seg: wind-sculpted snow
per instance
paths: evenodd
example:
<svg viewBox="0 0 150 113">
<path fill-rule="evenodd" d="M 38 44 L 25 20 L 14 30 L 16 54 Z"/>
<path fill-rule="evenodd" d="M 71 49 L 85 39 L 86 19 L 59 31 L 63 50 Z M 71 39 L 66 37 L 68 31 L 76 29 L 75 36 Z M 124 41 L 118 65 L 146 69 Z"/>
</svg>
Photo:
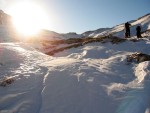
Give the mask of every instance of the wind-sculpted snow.
<svg viewBox="0 0 150 113">
<path fill-rule="evenodd" d="M 4 87 L 0 86 L 0 113 L 136 113 L 149 113 L 149 108 L 150 106 L 149 101 L 150 97 L 149 84 L 150 86 L 149 78 L 150 66 L 148 61 L 141 63 L 137 64 L 136 62 L 128 63 L 126 61 L 126 57 L 130 54 L 138 51 L 150 54 L 149 51 L 150 46 L 148 40 L 144 39 L 137 42 L 133 42 L 127 41 L 120 44 L 116 44 L 106 43 L 103 44 L 99 43 L 93 43 L 82 46 L 78 48 L 69 49 L 59 53 L 52 57 L 43 54 L 30 47 L 26 44 L 20 43 L 5 43 L 1 44 L 0 49 L 0 79 L 7 76 L 13 78 L 14 82 Z"/>
<path fill-rule="evenodd" d="M 30 48 L 24 47 L 20 47 L 20 44 L 1 44 L 0 58 L 0 62 L 3 64 L 0 68 L 0 78 L 7 77 L 11 77 L 14 79 L 14 83 L 12 85 L 5 87 L 0 87 L 0 113 L 37 113 L 39 110 L 41 105 L 42 99 L 41 92 L 43 88 L 43 75 L 47 73 L 47 68 L 41 67 L 37 64 L 40 63 L 43 56 L 33 49 L 27 50 Z"/>
<path fill-rule="evenodd" d="M 136 53 L 134 52 L 139 52 L 147 54 L 150 54 L 150 33 L 148 29 L 147 31 L 142 34 L 145 37 L 142 39 L 138 39 L 134 36 L 121 43 L 100 42 L 92 41 L 88 41 L 91 43 L 81 44 L 75 48 L 68 44 L 73 44 L 71 43 L 66 43 L 63 45 L 59 45 L 60 48 L 69 45 L 69 48 L 63 50 L 58 52 L 52 56 L 48 56 L 42 53 L 31 47 L 27 43 L 0 43 L 0 84 L 1 84 L 6 77 L 13 79 L 13 82 L 4 86 L 0 85 L 0 113 L 150 113 L 150 69 L 150 62 L 148 61 L 143 62 L 139 63 L 135 62 L 127 62 L 127 56 Z M 112 35 L 123 36 L 123 24 L 122 24 L 103 32 L 102 35 L 107 35 L 110 33 L 115 33 Z M 149 15 L 140 18 L 136 21 L 132 21 L 133 25 L 132 31 L 137 24 L 141 23 L 147 30 L 147 26 L 149 26 Z M 96 32 L 97 36 L 101 35 Z M 39 44 L 35 44 L 37 48 Z M 4 32 L 2 30 L 2 35 Z"/>
<path fill-rule="evenodd" d="M 148 101 L 150 97 L 149 94 L 149 78 L 149 62 L 145 62 L 140 64 L 128 64 L 126 61 L 126 56 L 137 51 L 143 52 L 149 54 L 149 49 L 148 51 L 149 45 L 145 44 L 149 42 L 145 41 L 140 41 L 135 43 L 136 42 L 127 42 L 116 45 L 112 45 L 111 43 L 105 44 L 101 44 L 97 43 L 93 44 L 89 44 L 85 46 L 78 49 L 71 49 L 57 54 L 54 56 L 65 56 L 69 58 L 73 58 L 81 60 L 83 60 L 88 65 L 84 65 L 83 68 L 85 69 L 82 74 L 76 74 L 81 77 L 85 78 L 87 77 L 87 82 L 89 82 L 94 85 L 93 89 L 94 88 L 98 88 L 101 92 L 96 92 L 100 95 L 103 91 L 107 94 L 102 95 L 96 98 L 103 98 L 103 105 L 101 105 L 101 102 L 98 103 L 100 108 L 101 109 L 93 108 L 98 110 L 95 110 L 104 113 L 149 113 L 149 101 Z M 108 103 L 113 103 L 112 108 L 110 107 Z M 113 100 L 106 99 L 105 98 L 104 100 L 105 96 L 112 99 Z M 89 75 L 93 75 L 88 77 L 87 76 Z M 96 69 L 94 70 L 89 70 L 91 69 Z M 80 79 L 77 76 L 78 80 Z M 105 105 L 106 101 L 107 105 Z M 108 108 L 103 107 L 105 106 Z M 93 72 L 92 74 L 90 73 Z M 97 87 L 100 86 L 102 87 Z"/>
<path fill-rule="evenodd" d="M 139 86 L 140 87 L 133 88 L 133 90 L 128 92 L 122 102 L 119 108 L 116 113 L 136 113 L 134 112 L 139 113 L 150 113 L 150 108 L 149 110 L 150 104 L 149 100 L 150 98 L 150 89 L 149 84 L 150 86 L 150 82 L 149 79 L 150 81 L 149 75 L 150 77 L 150 62 L 144 62 L 140 64 L 136 67 L 135 72 L 136 77 L 137 75 L 137 79 L 135 80 Z"/>
</svg>

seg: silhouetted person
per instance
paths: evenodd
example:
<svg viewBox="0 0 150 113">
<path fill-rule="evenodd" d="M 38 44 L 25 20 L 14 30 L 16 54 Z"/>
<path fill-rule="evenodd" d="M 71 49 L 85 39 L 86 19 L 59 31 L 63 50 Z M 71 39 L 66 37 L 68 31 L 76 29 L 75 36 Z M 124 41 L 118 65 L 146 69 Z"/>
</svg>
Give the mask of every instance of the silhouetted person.
<svg viewBox="0 0 150 113">
<path fill-rule="evenodd" d="M 137 38 L 142 38 L 141 33 L 141 26 L 137 26 L 136 29 L 137 33 L 135 34 L 137 34 Z"/>
<path fill-rule="evenodd" d="M 131 24 L 127 22 L 126 24 L 125 22 L 125 36 L 126 38 L 130 37 L 130 28 Z"/>
</svg>

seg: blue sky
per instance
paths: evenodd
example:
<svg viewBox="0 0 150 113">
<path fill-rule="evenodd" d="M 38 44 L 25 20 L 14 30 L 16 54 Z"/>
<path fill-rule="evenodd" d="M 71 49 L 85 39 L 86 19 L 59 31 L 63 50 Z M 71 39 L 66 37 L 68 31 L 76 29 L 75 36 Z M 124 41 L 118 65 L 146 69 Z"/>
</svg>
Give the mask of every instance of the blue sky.
<svg viewBox="0 0 150 113">
<path fill-rule="evenodd" d="M 80 33 L 90 30 L 94 30 L 99 28 L 112 27 L 118 24 L 135 19 L 148 13 L 150 13 L 150 6 L 149 8 L 150 1 L 148 0 L 30 0 L 28 1 L 33 1 L 38 3 L 43 7 L 49 16 L 49 18 L 51 18 L 55 21 L 50 29 L 51 30 L 61 33 L 71 32 L 75 32 Z M 1 9 L 7 12 L 7 11 L 13 2 L 21 1 L 19 0 L 9 0 L 0 0 L 0 9 Z"/>
</svg>

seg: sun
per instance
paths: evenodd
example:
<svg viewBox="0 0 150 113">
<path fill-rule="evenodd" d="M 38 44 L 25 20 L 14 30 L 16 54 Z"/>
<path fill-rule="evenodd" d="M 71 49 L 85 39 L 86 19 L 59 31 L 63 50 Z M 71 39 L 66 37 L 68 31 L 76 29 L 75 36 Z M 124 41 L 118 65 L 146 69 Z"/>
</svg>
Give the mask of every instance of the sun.
<svg viewBox="0 0 150 113">
<path fill-rule="evenodd" d="M 45 29 L 48 28 L 49 24 L 49 20 L 47 15 L 43 8 L 41 7 L 37 4 L 29 2 L 19 2 L 21 3 L 17 3 L 12 6 L 10 11 L 11 11 L 10 13 L 13 19 L 13 23 L 17 31 L 22 34 L 28 36 L 34 35 L 38 33 L 41 29 Z"/>
</svg>

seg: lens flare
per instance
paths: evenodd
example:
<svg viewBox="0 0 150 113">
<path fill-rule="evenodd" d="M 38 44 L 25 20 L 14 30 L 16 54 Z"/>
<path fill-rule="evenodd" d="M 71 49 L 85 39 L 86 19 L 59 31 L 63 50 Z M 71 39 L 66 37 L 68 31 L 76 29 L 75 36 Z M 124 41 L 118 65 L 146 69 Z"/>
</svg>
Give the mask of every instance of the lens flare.
<svg viewBox="0 0 150 113">
<path fill-rule="evenodd" d="M 49 22 L 49 21 L 48 17 L 46 13 L 43 9 L 42 7 L 41 7 L 37 4 L 29 2 L 19 2 L 21 3 L 14 4 L 12 8 L 11 9 L 10 15 L 11 14 L 13 18 L 13 23 L 15 27 L 18 32 L 24 35 L 34 35 L 38 33 L 40 29 L 48 28 Z"/>
</svg>

